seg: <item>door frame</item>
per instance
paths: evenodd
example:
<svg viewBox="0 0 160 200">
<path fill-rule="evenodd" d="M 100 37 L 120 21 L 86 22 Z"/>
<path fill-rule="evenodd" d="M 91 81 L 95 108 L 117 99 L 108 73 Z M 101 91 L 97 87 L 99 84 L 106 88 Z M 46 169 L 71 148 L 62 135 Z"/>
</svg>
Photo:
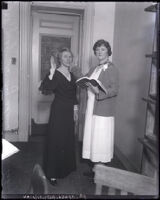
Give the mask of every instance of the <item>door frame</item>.
<svg viewBox="0 0 160 200">
<path fill-rule="evenodd" d="M 41 43 L 41 39 L 44 35 L 45 36 L 53 38 L 65 38 L 71 46 L 70 47 L 72 51 L 74 56 L 81 56 L 79 52 L 80 50 L 79 46 L 80 20 L 80 16 L 78 15 L 66 15 L 42 12 L 38 12 L 36 9 L 32 10 L 33 29 L 32 54 L 32 62 L 30 78 L 30 83 L 32 84 L 31 95 L 31 106 L 30 110 L 32 123 L 32 128 L 39 124 L 43 125 L 48 123 L 47 122 L 49 117 L 51 102 L 53 101 L 54 95 L 44 95 L 39 92 L 38 89 L 40 82 L 41 79 L 42 81 L 41 72 L 41 57 L 42 55 L 41 48 L 43 48 Z M 34 130 L 29 133 L 34 135 Z M 62 44 L 66 46 L 68 45 L 66 44 Z M 41 110 L 42 108 L 43 106 L 43 111 Z"/>
<path fill-rule="evenodd" d="M 30 88 L 33 87 L 29 84 L 30 82 L 31 64 L 32 33 L 32 23 L 31 10 L 34 9 L 38 10 L 40 12 L 58 12 L 62 14 L 73 15 L 80 15 L 80 21 L 82 28 L 81 32 L 83 32 L 83 39 L 81 34 L 80 41 L 80 45 L 81 55 L 82 59 L 80 64 L 82 68 L 82 73 L 86 73 L 91 65 L 91 57 L 93 42 L 93 28 L 94 6 L 94 2 L 73 2 L 69 3 L 55 2 L 48 3 L 42 2 L 20 2 L 20 53 L 19 88 L 19 122 L 18 137 L 18 141 L 22 141 L 26 142 L 28 141 L 31 129 L 31 116 L 30 110 L 31 104 L 30 97 L 31 99 L 30 92 Z"/>
</svg>

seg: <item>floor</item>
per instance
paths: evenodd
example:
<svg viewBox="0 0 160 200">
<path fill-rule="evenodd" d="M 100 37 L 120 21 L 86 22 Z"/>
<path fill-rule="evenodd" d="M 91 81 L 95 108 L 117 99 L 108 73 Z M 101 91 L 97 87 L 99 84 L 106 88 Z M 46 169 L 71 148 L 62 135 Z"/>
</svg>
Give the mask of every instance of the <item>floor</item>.
<svg viewBox="0 0 160 200">
<path fill-rule="evenodd" d="M 32 138 L 30 142 L 24 143 L 12 143 L 20 149 L 20 151 L 11 157 L 6 159 L 2 164 L 2 197 L 6 198 L 11 195 L 15 195 L 26 194 L 29 187 L 30 181 L 31 176 L 34 165 L 37 163 L 42 164 L 42 156 L 44 145 L 44 141 L 43 137 L 37 138 L 39 137 Z M 50 186 L 50 194 L 69 194 L 82 195 L 80 196 L 86 195 L 93 196 L 95 189 L 95 185 L 92 178 L 85 177 L 82 172 L 89 170 L 90 168 L 88 161 L 81 158 L 81 143 L 78 143 L 77 148 L 77 170 L 65 178 L 63 179 L 58 179 L 58 183 L 57 186 Z M 124 169 L 124 167 L 115 155 L 114 158 L 109 165 L 117 168 Z M 106 195 L 104 187 L 103 191 L 104 195 Z"/>
</svg>

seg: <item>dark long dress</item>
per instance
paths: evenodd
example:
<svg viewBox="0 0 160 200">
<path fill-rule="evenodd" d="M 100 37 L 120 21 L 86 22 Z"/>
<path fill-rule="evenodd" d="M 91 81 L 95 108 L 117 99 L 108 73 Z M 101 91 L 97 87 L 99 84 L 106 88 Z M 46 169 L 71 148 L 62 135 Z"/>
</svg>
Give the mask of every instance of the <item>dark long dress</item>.
<svg viewBox="0 0 160 200">
<path fill-rule="evenodd" d="M 51 105 L 50 118 L 49 117 L 48 127 L 46 135 L 46 142 L 44 156 L 43 168 L 45 173 L 48 178 L 63 178 L 76 169 L 75 148 L 74 124 L 73 113 L 73 108 L 76 103 L 77 105 L 76 92 L 76 88 L 75 79 L 72 73 L 71 76 L 71 81 L 68 81 L 64 75 L 60 71 L 56 70 L 51 81 L 47 75 L 41 84 L 40 89 L 43 93 L 47 91 L 49 92 L 51 91 L 56 95 Z"/>
</svg>

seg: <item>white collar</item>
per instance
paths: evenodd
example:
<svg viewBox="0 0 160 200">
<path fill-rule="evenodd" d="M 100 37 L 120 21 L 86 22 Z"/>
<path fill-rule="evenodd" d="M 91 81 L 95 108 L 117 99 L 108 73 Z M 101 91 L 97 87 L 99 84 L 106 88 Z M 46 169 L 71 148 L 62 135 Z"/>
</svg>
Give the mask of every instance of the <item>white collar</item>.
<svg viewBox="0 0 160 200">
<path fill-rule="evenodd" d="M 69 76 L 65 76 L 67 75 L 62 71 L 58 69 L 57 70 L 62 74 L 63 74 L 68 81 L 71 81 L 71 74 L 69 72 Z"/>
</svg>

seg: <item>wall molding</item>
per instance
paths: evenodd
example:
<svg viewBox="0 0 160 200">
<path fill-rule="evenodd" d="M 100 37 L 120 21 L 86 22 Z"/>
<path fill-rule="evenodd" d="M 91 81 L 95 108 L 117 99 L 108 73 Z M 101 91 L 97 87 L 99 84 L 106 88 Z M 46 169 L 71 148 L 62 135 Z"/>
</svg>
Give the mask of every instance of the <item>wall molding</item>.
<svg viewBox="0 0 160 200">
<path fill-rule="evenodd" d="M 8 141 L 12 142 L 16 142 L 19 141 L 19 137 L 18 132 L 17 130 L 13 131 L 11 130 L 9 131 L 5 131 L 3 132 L 4 136 L 4 138 Z"/>
<path fill-rule="evenodd" d="M 53 2 L 47 1 L 49 2 L 45 1 L 46 2 L 38 1 L 32 1 L 31 4 L 33 6 L 37 6 L 38 9 L 43 8 L 48 8 L 49 11 L 51 7 L 52 8 L 54 7 L 58 8 L 62 8 L 75 9 L 81 10 L 85 9 L 89 2 L 68 2 L 70 3 L 63 1 L 65 2 L 60 1 L 62 2 Z"/>
<path fill-rule="evenodd" d="M 2 133 L 2 138 L 4 138 L 9 141 L 11 142 L 18 141 L 19 140 L 18 129 L 18 128 L 14 129 L 8 130 L 3 130 Z"/>
<path fill-rule="evenodd" d="M 20 2 L 20 58 L 19 77 L 19 141 L 28 141 L 29 131 L 29 76 L 30 58 L 30 38 L 31 40 L 30 33 L 30 3 L 28 2 Z"/>
<path fill-rule="evenodd" d="M 94 2 L 89 2 L 87 5 L 87 6 L 84 11 L 84 18 L 83 23 L 84 21 L 83 28 L 83 34 L 84 32 L 83 39 L 82 56 L 83 60 L 82 58 L 82 73 L 85 74 L 87 73 L 92 63 L 92 59 L 91 54 L 92 56 L 93 39 L 94 18 L 95 12 Z"/>
</svg>

